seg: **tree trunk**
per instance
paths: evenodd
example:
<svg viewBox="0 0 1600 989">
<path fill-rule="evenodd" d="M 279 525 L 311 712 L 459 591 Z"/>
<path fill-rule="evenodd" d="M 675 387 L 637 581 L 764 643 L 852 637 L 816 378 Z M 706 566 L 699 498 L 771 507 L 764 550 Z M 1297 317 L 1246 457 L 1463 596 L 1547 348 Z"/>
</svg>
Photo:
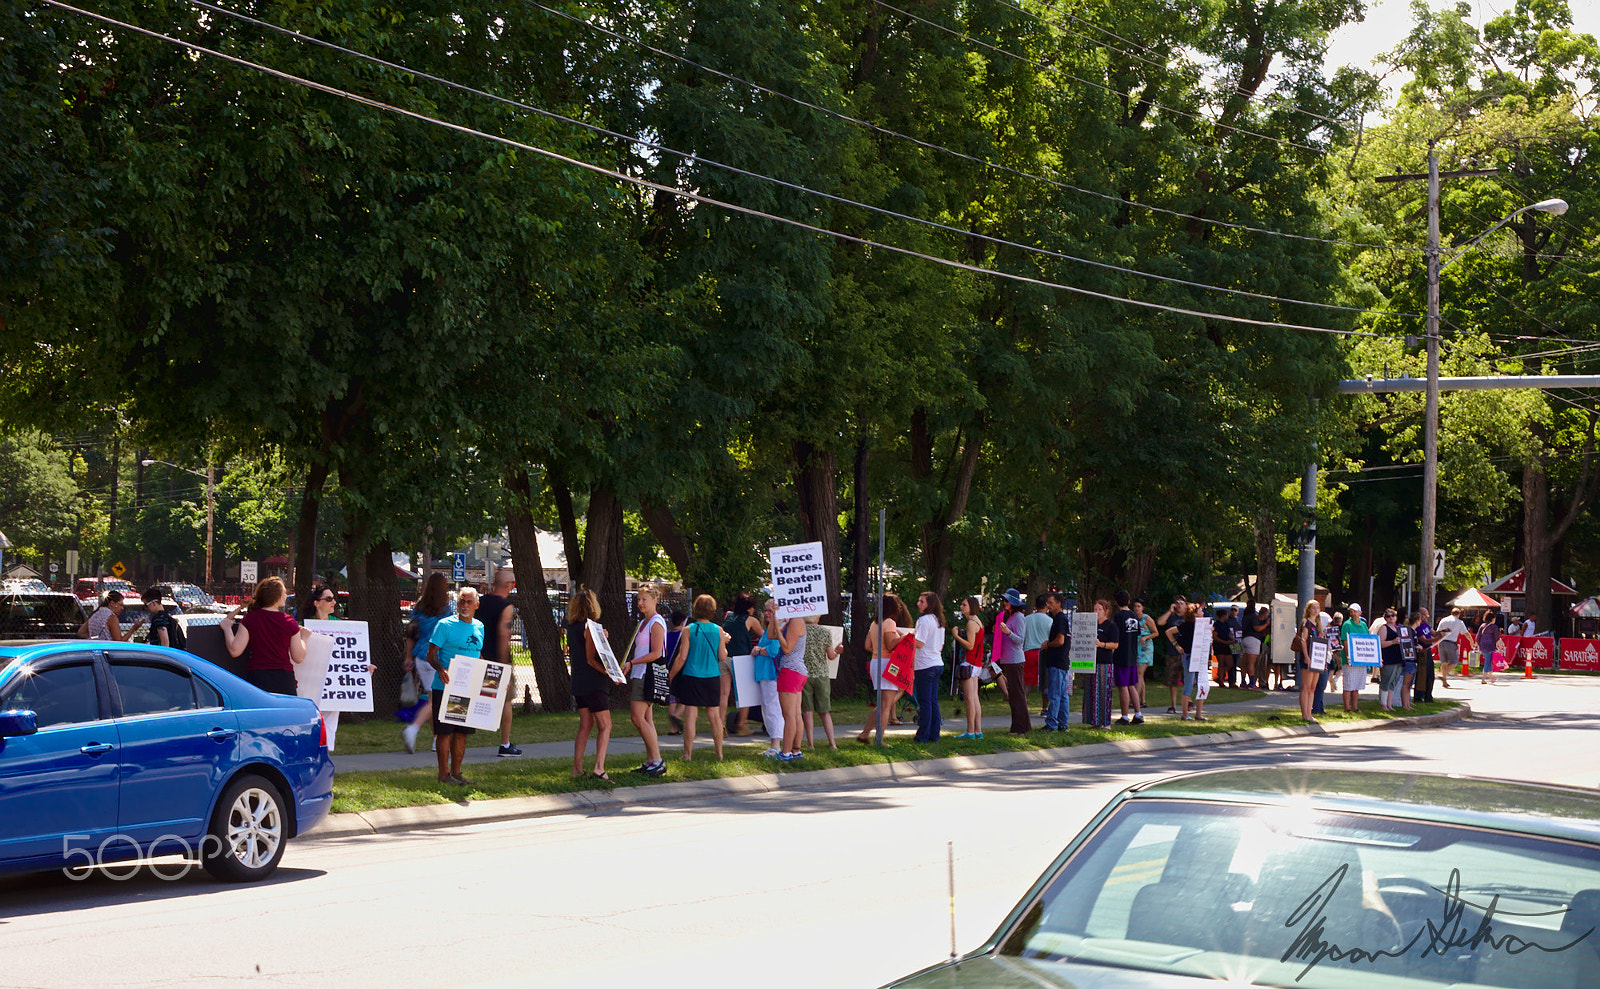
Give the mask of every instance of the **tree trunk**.
<svg viewBox="0 0 1600 989">
<path fill-rule="evenodd" d="M 1132 555 L 1128 562 L 1125 587 L 1132 598 L 1139 598 L 1146 594 L 1153 572 L 1157 551 L 1155 546 L 1149 545 Z"/>
<path fill-rule="evenodd" d="M 854 461 L 852 537 L 853 541 L 851 623 L 850 641 L 834 685 L 834 692 L 843 697 L 857 696 L 864 679 L 868 657 L 865 645 L 865 638 L 876 614 L 871 595 L 870 573 L 871 559 L 867 475 L 870 453 L 867 436 L 859 437 Z"/>
<path fill-rule="evenodd" d="M 828 612 L 824 623 L 841 625 L 843 600 L 841 580 L 840 538 L 834 454 L 830 451 L 818 448 L 805 441 L 797 441 L 792 445 L 796 469 L 794 480 L 803 540 L 821 542 L 828 599 Z"/>
<path fill-rule="evenodd" d="M 519 613 L 522 621 L 524 641 L 530 652 L 542 708 L 546 711 L 568 711 L 573 709 L 570 673 L 560 646 L 559 632 L 550 606 L 531 508 L 532 499 L 531 482 L 526 471 L 518 471 L 507 478 L 506 521 L 511 553 L 518 585 Z"/>
<path fill-rule="evenodd" d="M 351 618 L 367 622 L 372 650 L 372 662 L 379 670 L 373 676 L 374 700 L 374 716 L 398 709 L 403 663 L 403 633 L 397 577 L 392 558 L 392 547 L 388 540 L 378 540 L 364 554 L 365 581 L 360 585 L 353 584 L 351 594 Z"/>
<path fill-rule="evenodd" d="M 651 531 L 678 571 L 680 580 L 688 587 L 696 580 L 694 548 L 692 542 L 678 525 L 671 509 L 663 505 L 643 504 L 640 511 Z"/>
<path fill-rule="evenodd" d="M 1534 457 L 1524 467 L 1522 480 L 1524 567 L 1524 613 L 1535 616 L 1542 627 L 1549 627 L 1552 619 L 1550 585 L 1551 572 L 1549 520 L 1549 482 L 1542 457 Z"/>
<path fill-rule="evenodd" d="M 975 434 L 958 433 L 956 447 L 952 452 L 958 459 L 954 477 L 949 481 L 947 499 L 920 528 L 925 576 L 930 588 L 943 599 L 947 596 L 953 568 L 954 526 L 964 515 L 971 491 L 981 445 Z M 928 429 L 926 410 L 919 408 L 913 413 L 911 427 L 911 474 L 921 482 L 933 482 L 933 438 Z"/>
<path fill-rule="evenodd" d="M 623 509 L 614 492 L 607 487 L 596 485 L 591 489 L 586 520 L 582 584 L 597 594 L 601 608 L 601 623 L 609 634 L 614 650 L 619 653 L 632 629 L 631 617 L 628 613 L 625 583 L 623 541 Z"/>
<path fill-rule="evenodd" d="M 295 533 L 295 556 L 298 563 L 294 573 L 294 592 L 298 600 L 306 600 L 309 596 L 316 577 L 316 533 L 320 512 L 320 502 L 329 472 L 328 463 L 320 461 L 312 464 L 305 481 Z"/>
<path fill-rule="evenodd" d="M 1276 593 L 1277 575 L 1277 563 L 1274 519 L 1269 513 L 1262 513 L 1255 518 L 1253 526 L 1256 554 L 1256 570 L 1257 580 L 1255 589 L 1256 601 L 1271 604 Z"/>
<path fill-rule="evenodd" d="M 557 468 L 552 466 L 547 469 L 547 477 L 557 510 L 569 578 L 569 590 L 575 588 L 583 571 L 583 557 L 571 493 L 563 473 Z"/>
</svg>

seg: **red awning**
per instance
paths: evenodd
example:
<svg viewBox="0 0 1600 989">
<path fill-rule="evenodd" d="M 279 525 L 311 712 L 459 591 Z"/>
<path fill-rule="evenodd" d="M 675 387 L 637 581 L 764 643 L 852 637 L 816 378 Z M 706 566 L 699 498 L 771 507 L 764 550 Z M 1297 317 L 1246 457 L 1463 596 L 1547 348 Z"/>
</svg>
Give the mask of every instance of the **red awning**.
<svg viewBox="0 0 1600 989">
<path fill-rule="evenodd" d="M 1507 575 L 1494 581 L 1484 589 L 1487 593 L 1520 594 L 1525 593 L 1525 578 L 1523 569 L 1518 569 Z M 1553 595 L 1577 596 L 1577 590 L 1553 577 L 1550 577 L 1550 590 Z"/>
<path fill-rule="evenodd" d="M 1500 608 L 1499 602 L 1476 589 L 1467 589 L 1449 602 L 1451 606 L 1466 608 Z"/>
</svg>

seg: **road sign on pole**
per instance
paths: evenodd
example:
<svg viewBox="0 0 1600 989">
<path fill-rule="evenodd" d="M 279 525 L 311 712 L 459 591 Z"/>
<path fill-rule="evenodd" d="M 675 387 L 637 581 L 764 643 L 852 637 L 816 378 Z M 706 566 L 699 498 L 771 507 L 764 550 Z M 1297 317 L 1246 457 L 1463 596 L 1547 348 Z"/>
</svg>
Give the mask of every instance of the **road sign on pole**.
<svg viewBox="0 0 1600 989">
<path fill-rule="evenodd" d="M 116 561 L 110 569 L 113 575 L 120 578 L 126 573 L 126 566 L 120 561 Z"/>
<path fill-rule="evenodd" d="M 453 554 L 453 580 L 457 583 L 464 583 L 466 579 L 466 553 L 462 551 Z"/>
<path fill-rule="evenodd" d="M 259 579 L 259 563 L 256 561 L 240 561 L 240 583 L 251 584 L 257 583 Z"/>
<path fill-rule="evenodd" d="M 1445 577 L 1445 550 L 1436 548 L 1433 552 L 1432 569 L 1432 576 L 1435 581 L 1442 581 Z"/>
</svg>

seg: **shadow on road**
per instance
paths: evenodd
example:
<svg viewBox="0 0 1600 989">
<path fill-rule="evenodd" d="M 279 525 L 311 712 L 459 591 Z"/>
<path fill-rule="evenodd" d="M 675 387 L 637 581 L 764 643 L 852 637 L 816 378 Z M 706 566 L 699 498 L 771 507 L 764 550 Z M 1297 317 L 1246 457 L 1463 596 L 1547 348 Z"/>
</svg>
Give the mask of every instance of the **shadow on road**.
<svg viewBox="0 0 1600 989">
<path fill-rule="evenodd" d="M 101 906 L 138 903 L 142 904 L 177 898 L 209 896 L 303 882 L 327 875 L 323 870 L 279 868 L 268 878 L 257 883 L 241 884 L 218 882 L 197 865 L 174 859 L 138 865 L 125 864 L 97 870 L 80 880 L 71 879 L 61 871 L 0 878 L 0 925 L 4 925 L 8 917 L 29 916 Z"/>
</svg>

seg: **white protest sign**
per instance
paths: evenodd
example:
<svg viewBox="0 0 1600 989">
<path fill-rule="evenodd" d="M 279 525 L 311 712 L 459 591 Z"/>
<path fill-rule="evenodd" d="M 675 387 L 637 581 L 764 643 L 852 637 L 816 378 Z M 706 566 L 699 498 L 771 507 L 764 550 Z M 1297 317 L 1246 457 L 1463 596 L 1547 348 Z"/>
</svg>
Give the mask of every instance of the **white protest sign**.
<svg viewBox="0 0 1600 989">
<path fill-rule="evenodd" d="M 511 672 L 507 663 L 459 655 L 448 657 L 441 655 L 440 659 L 450 673 L 450 682 L 444 686 L 440 709 L 434 714 L 439 721 L 453 725 L 491 731 L 500 728 L 504 694 L 510 683 Z"/>
<path fill-rule="evenodd" d="M 616 684 L 622 684 L 628 682 L 621 670 L 620 664 L 610 645 L 602 625 L 598 622 L 591 619 L 587 623 L 588 630 L 594 643 L 597 657 L 601 660 L 609 678 Z"/>
<path fill-rule="evenodd" d="M 1211 655 L 1210 646 L 1213 635 L 1213 619 L 1208 617 L 1198 617 L 1195 621 L 1193 645 L 1188 657 L 1188 671 L 1205 674 L 1209 682 L 1210 661 Z"/>
<path fill-rule="evenodd" d="M 820 541 L 772 548 L 769 552 L 772 574 L 772 583 L 779 619 L 827 614 L 828 595 L 822 545 Z"/>
<path fill-rule="evenodd" d="M 307 642 L 306 656 L 303 662 L 294 665 L 294 674 L 296 679 L 297 695 L 318 702 L 319 708 L 328 669 L 331 663 L 335 645 L 331 637 L 313 634 Z"/>
<path fill-rule="evenodd" d="M 735 708 L 748 707 L 758 705 L 761 699 L 760 692 L 754 673 L 755 658 L 751 655 L 729 656 L 732 673 L 732 695 L 731 702 Z"/>
<path fill-rule="evenodd" d="M 828 669 L 828 679 L 836 679 L 842 654 L 833 656 L 832 650 L 844 641 L 844 630 L 842 626 L 819 625 L 812 626 L 812 633 L 820 632 L 825 634 L 827 638 L 827 648 L 829 652 Z"/>
<path fill-rule="evenodd" d="M 370 674 L 371 654 L 368 624 L 363 621 L 308 620 L 303 625 L 316 633 L 309 642 L 321 644 L 319 640 L 329 640 L 333 644 L 325 665 L 323 684 L 318 706 L 323 711 L 371 712 L 375 708 Z"/>
<path fill-rule="evenodd" d="M 1328 642 L 1320 639 L 1310 639 L 1308 644 L 1309 653 L 1308 658 L 1308 669 L 1315 671 L 1321 671 L 1327 669 L 1329 652 Z"/>
<path fill-rule="evenodd" d="M 1374 634 L 1354 633 L 1348 636 L 1348 663 L 1353 666 L 1376 667 L 1381 666 L 1381 648 L 1378 636 Z"/>
<path fill-rule="evenodd" d="M 1098 620 L 1094 612 L 1080 613 L 1072 614 L 1072 638 L 1069 650 L 1069 668 L 1072 673 L 1082 672 L 1091 673 L 1095 671 L 1097 648 L 1096 644 Z"/>
</svg>

